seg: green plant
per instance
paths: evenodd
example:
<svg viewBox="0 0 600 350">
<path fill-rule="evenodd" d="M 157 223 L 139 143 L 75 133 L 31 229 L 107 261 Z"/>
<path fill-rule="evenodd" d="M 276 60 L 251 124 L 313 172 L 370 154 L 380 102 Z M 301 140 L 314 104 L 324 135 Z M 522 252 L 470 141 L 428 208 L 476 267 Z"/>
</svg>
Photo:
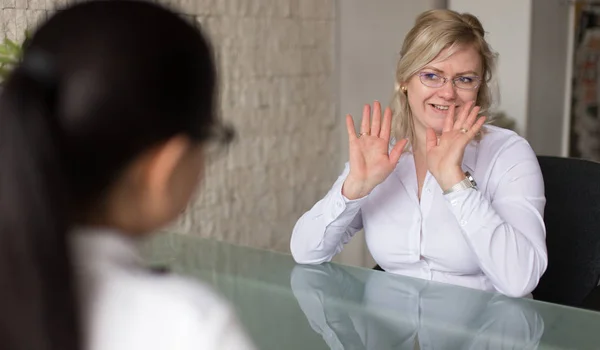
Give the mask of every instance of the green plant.
<svg viewBox="0 0 600 350">
<path fill-rule="evenodd" d="M 3 41 L 0 45 L 0 82 L 5 80 L 8 76 L 12 70 L 21 60 L 23 48 L 22 49 L 23 43 L 19 44 L 5 37 Z M 29 31 L 25 31 L 25 38 L 24 42 L 28 40 L 30 36 Z"/>
</svg>

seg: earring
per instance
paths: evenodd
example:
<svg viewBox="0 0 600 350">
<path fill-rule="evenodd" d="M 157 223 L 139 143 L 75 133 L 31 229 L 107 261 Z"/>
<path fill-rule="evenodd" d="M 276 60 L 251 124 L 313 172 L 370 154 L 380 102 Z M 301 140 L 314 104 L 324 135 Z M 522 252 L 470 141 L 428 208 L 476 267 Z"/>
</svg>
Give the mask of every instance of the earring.
<svg viewBox="0 0 600 350">
<path fill-rule="evenodd" d="M 406 93 L 407 91 L 407 87 L 406 86 L 402 86 L 401 89 L 403 93 Z"/>
</svg>

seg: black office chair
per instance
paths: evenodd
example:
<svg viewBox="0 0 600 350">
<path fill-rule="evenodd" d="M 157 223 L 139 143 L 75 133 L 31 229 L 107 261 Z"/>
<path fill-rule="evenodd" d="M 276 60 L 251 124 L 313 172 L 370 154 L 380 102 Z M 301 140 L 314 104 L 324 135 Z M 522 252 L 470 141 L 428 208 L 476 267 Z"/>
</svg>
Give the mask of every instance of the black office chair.
<svg viewBox="0 0 600 350">
<path fill-rule="evenodd" d="M 565 305 L 600 310 L 600 290 L 597 286 L 600 279 L 600 163 L 578 159 L 543 156 L 538 156 L 545 183 L 546 205 L 544 218 L 547 231 L 547 245 L 549 262 L 547 271 L 542 277 L 539 284 L 532 294 L 535 299 Z M 373 269 L 383 271 L 377 264 Z"/>
<path fill-rule="evenodd" d="M 547 232 L 546 238 L 549 262 L 547 271 L 542 277 L 538 286 L 533 293 L 534 299 L 577 307 L 590 307 L 583 302 L 588 296 L 593 295 L 600 279 L 600 163 L 578 159 L 543 156 L 538 156 L 545 184 L 545 193 L 547 201 L 544 216 Z"/>
</svg>

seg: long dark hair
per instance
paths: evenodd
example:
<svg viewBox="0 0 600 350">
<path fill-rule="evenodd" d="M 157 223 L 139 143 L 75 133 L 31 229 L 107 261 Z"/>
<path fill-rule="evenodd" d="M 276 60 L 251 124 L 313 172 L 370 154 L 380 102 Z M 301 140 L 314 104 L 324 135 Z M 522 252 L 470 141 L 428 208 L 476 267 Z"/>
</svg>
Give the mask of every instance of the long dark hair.
<svg viewBox="0 0 600 350">
<path fill-rule="evenodd" d="M 27 44 L 22 62 L 0 88 L 0 272 L 0 349 L 16 349 L 78 350 L 83 344 L 67 234 L 78 216 L 98 205 L 106 188 L 112 184 L 128 164 L 143 151 L 175 135 L 184 134 L 201 143 L 215 137 L 230 138 L 231 132 L 216 117 L 216 74 L 211 47 L 198 28 L 162 6 L 147 2 L 123 0 L 85 2 L 60 10 L 37 30 Z"/>
</svg>

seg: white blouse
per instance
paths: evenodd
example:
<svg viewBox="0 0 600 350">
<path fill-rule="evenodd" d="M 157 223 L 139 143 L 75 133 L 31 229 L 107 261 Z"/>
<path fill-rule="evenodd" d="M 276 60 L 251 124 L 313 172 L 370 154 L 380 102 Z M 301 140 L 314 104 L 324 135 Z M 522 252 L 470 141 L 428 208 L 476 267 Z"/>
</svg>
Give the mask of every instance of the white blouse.
<svg viewBox="0 0 600 350">
<path fill-rule="evenodd" d="M 468 189 L 444 195 L 434 177 L 428 172 L 424 181 L 420 202 L 414 160 L 411 153 L 403 154 L 391 175 L 368 195 L 356 200 L 349 200 L 342 195 L 341 189 L 349 170 L 348 164 L 328 193 L 297 221 L 291 237 L 291 253 L 299 264 L 317 264 L 331 260 L 356 233 L 364 228 L 367 246 L 376 262 L 388 272 L 490 291 L 496 291 L 509 296 L 524 297 L 536 287 L 547 266 L 547 255 L 543 214 L 545 202 L 543 177 L 536 156 L 526 140 L 511 131 L 493 126 L 486 126 L 487 132 L 480 142 L 473 142 L 466 147 L 462 169 L 470 172 L 478 185 L 478 189 Z"/>
<path fill-rule="evenodd" d="M 207 286 L 170 274 L 157 274 L 143 267 L 133 239 L 109 230 L 79 230 L 72 235 L 73 262 L 79 287 L 84 335 L 87 350 L 161 350 L 168 349 L 189 350 L 208 349 L 247 350 L 254 349 L 229 305 Z"/>
</svg>

